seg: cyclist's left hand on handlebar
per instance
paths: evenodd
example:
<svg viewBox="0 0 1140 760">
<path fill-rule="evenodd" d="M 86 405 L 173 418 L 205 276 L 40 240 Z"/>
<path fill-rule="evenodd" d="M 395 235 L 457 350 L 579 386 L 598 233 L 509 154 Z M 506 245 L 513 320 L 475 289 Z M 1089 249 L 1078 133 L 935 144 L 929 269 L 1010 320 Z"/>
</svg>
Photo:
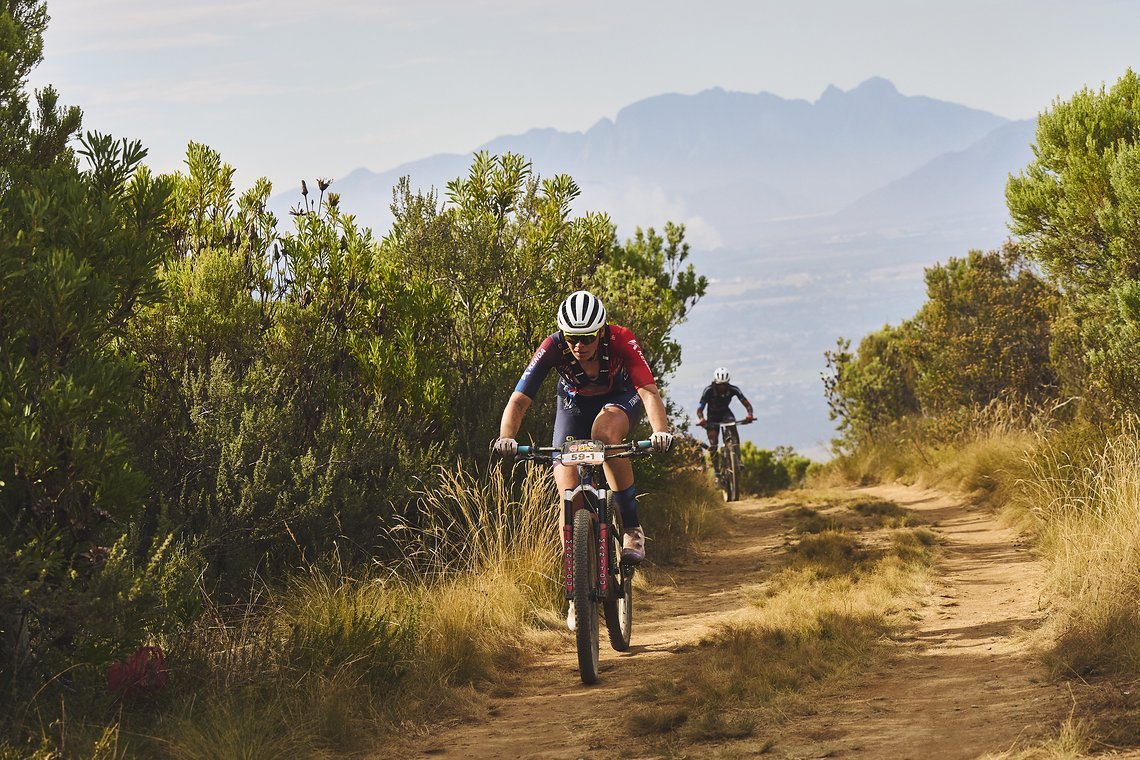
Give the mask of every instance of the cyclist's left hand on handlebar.
<svg viewBox="0 0 1140 760">
<path fill-rule="evenodd" d="M 496 454 L 503 457 L 513 456 L 517 453 L 518 445 L 517 441 L 513 438 L 507 437 L 501 437 L 494 442 L 493 447 Z"/>
<path fill-rule="evenodd" d="M 655 432 L 651 435 L 650 440 L 653 445 L 654 450 L 658 452 L 666 452 L 671 448 L 673 441 L 673 436 L 671 433 L 662 431 L 663 432 Z"/>
<path fill-rule="evenodd" d="M 745 423 L 749 423 L 754 422 L 756 418 L 751 414 L 750 414 L 742 421 Z"/>
</svg>

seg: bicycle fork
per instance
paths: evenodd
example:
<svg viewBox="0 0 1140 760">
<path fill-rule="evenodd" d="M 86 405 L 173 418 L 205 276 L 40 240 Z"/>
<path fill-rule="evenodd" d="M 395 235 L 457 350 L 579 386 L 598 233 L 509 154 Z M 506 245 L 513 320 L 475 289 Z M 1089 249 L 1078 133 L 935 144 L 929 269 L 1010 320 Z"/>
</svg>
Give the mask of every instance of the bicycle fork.
<svg viewBox="0 0 1140 760">
<path fill-rule="evenodd" d="M 596 489 L 588 485 L 579 485 L 575 490 L 565 492 L 565 511 L 566 517 L 563 527 L 563 573 L 566 596 L 568 600 L 572 598 L 575 589 L 574 576 L 574 559 L 573 524 L 576 511 L 573 507 L 573 498 L 577 494 L 588 489 L 599 504 L 604 504 L 608 493 L 603 489 Z M 599 512 L 591 509 L 592 515 L 596 522 L 598 539 L 596 548 L 597 554 L 597 589 L 590 589 L 596 600 L 608 598 L 610 592 L 611 560 L 609 551 L 610 527 L 608 520 L 602 520 Z"/>
<path fill-rule="evenodd" d="M 573 527 L 572 522 L 568 522 L 563 528 L 564 556 L 564 582 L 566 594 L 568 600 L 572 599 L 574 591 L 574 560 Z"/>
<path fill-rule="evenodd" d="M 599 539 L 597 546 L 598 587 L 597 592 L 600 599 L 607 599 L 609 595 L 609 580 L 610 576 L 609 559 L 609 523 L 599 520 Z"/>
</svg>

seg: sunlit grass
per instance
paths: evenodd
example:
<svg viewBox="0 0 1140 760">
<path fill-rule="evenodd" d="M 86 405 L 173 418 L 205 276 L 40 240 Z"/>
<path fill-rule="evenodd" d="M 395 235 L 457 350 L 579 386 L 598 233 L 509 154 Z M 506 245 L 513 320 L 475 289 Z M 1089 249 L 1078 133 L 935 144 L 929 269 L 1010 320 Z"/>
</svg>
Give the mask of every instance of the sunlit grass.
<svg viewBox="0 0 1140 760">
<path fill-rule="evenodd" d="M 981 760 L 1075 760 L 1088 757 L 1094 743 L 1091 737 L 1091 726 L 1088 721 L 1071 717 L 1062 722 L 1053 734 L 1040 742 L 1018 747 L 1002 753 L 985 755 Z"/>
<path fill-rule="evenodd" d="M 1048 561 L 1048 594 L 1053 606 L 1049 629 L 1055 638 L 1054 665 L 1061 672 L 1089 673 L 1099 671 L 1140 676 L 1140 613 L 1137 609 L 1140 587 L 1140 442 L 1129 435 L 1110 440 L 1092 465 L 1080 465 L 1067 453 L 1048 446 L 1032 461 L 1034 477 L 1023 482 L 1016 501 L 1035 524 L 1042 552 Z"/>
<path fill-rule="evenodd" d="M 640 517 L 647 534 L 647 558 L 653 564 L 669 564 L 681 560 L 694 548 L 710 537 L 717 535 L 724 530 L 727 519 L 727 507 L 719 493 L 713 487 L 705 473 L 695 467 L 679 467 L 668 474 L 668 479 L 649 495 L 639 500 Z"/>
<path fill-rule="evenodd" d="M 889 636 L 910 622 L 910 615 L 928 586 L 932 563 L 937 555 L 935 534 L 924 528 L 912 529 L 886 529 L 886 536 L 871 547 L 853 533 L 834 529 L 802 534 L 800 539 L 788 547 L 782 569 L 755 590 L 751 606 L 704 638 L 693 653 L 685 655 L 670 677 L 648 680 L 633 695 L 640 706 L 631 712 L 626 726 L 634 735 L 702 741 L 750 737 L 822 683 L 834 683 L 864 671 L 890 654 Z"/>
<path fill-rule="evenodd" d="M 1025 456 L 1036 449 L 1042 437 L 1054 429 L 1050 411 L 995 400 L 986 407 L 962 410 L 944 416 L 916 417 L 900 420 L 832 460 L 813 477 L 816 485 L 862 484 L 900 482 L 946 488 L 998 503 L 1009 495 L 1008 487 L 1025 473 Z"/>
<path fill-rule="evenodd" d="M 927 485 L 956 490 L 999 508 L 1007 521 L 1035 539 L 1036 549 L 1047 567 L 1047 584 L 1041 599 L 1050 607 L 1047 622 L 1035 639 L 1058 678 L 1100 676 L 1131 681 L 1140 676 L 1140 616 L 1136 601 L 1140 596 L 1140 442 L 1134 429 L 1109 440 L 1098 426 L 1085 423 L 1051 424 L 1046 417 L 1027 423 L 999 417 L 979 421 L 951 442 L 939 444 L 883 439 L 836 462 L 827 475 L 834 481 L 865 482 L 876 472 Z M 1094 734 L 1117 731 L 1105 718 L 1085 712 L 1084 718 L 1071 718 L 1046 742 L 1009 751 L 1003 758 L 1062 758 L 1084 756 Z M 1123 740 L 1127 745 L 1136 741 L 1134 730 Z M 1134 710 L 1127 708 L 1131 723 L 1135 722 Z"/>
<path fill-rule="evenodd" d="M 209 758 L 337 757 L 401 745 L 408 727 L 454 715 L 478 715 L 490 692 L 511 681 L 536 650 L 567 644 L 563 632 L 564 598 L 560 583 L 561 547 L 554 484 L 548 468 L 494 469 L 482 476 L 442 471 L 421 492 L 419 507 L 381 537 L 393 549 L 390 561 L 349 573 L 336 558 L 302 570 L 282 586 L 263 585 L 241 607 L 220 607 L 207 601 L 205 612 L 183 636 L 163 642 L 176 687 L 149 704 L 131 703 L 107 726 L 94 726 L 66 720 L 44 735 L 44 758 L 54 758 L 65 734 L 75 756 Z M 680 467 L 641 502 L 655 562 L 678 559 L 723 524 L 723 504 L 697 474 Z"/>
</svg>

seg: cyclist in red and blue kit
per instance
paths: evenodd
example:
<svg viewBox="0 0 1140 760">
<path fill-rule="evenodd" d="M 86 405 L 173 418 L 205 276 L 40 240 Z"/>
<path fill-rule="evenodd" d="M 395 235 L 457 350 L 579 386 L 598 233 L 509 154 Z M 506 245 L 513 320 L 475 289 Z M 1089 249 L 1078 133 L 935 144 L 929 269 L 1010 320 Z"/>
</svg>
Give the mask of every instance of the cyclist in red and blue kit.
<svg viewBox="0 0 1140 760">
<path fill-rule="evenodd" d="M 493 446 L 500 455 L 513 455 L 518 447 L 515 438 L 524 415 L 551 369 L 558 371 L 556 415 L 552 445 L 559 448 L 568 439 L 597 439 L 614 445 L 627 437 L 644 410 L 654 432 L 650 439 L 657 451 L 669 450 L 673 439 L 661 394 L 636 338 L 628 328 L 606 322 L 606 311 L 600 300 L 587 291 L 576 291 L 566 298 L 557 310 L 558 331 L 545 338 L 523 373 L 504 410 L 500 425 L 500 437 Z M 622 561 L 639 562 L 645 557 L 645 536 L 638 519 L 632 464 L 627 458 L 614 458 L 605 462 L 606 476 L 621 514 L 623 530 Z M 561 493 L 578 485 L 577 468 L 555 466 L 554 476 Z"/>
</svg>

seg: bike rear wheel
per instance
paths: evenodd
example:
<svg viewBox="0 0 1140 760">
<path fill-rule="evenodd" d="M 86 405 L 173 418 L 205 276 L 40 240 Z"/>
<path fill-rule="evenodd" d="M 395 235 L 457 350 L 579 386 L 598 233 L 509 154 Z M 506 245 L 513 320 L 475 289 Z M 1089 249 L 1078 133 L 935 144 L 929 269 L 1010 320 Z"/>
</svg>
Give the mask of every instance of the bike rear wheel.
<svg viewBox="0 0 1140 760">
<path fill-rule="evenodd" d="M 594 684 L 598 677 L 599 649 L 599 633 L 597 605 L 593 598 L 597 584 L 597 547 L 595 522 L 590 511 L 585 508 L 575 512 L 573 530 L 574 564 L 574 590 L 572 602 L 575 606 L 577 654 L 581 679 L 585 684 Z"/>
<path fill-rule="evenodd" d="M 611 531 L 610 548 L 611 563 L 611 567 L 616 567 L 614 590 L 616 596 L 603 602 L 603 609 L 610 642 L 613 649 L 620 652 L 627 651 L 630 645 L 632 624 L 632 579 L 634 571 L 633 566 L 620 562 L 620 549 L 618 545 L 617 531 Z"/>
<path fill-rule="evenodd" d="M 736 501 L 739 497 L 738 486 L 738 479 L 740 467 L 740 458 L 738 446 L 735 442 L 726 448 L 725 479 L 725 499 L 730 502 Z"/>
</svg>

